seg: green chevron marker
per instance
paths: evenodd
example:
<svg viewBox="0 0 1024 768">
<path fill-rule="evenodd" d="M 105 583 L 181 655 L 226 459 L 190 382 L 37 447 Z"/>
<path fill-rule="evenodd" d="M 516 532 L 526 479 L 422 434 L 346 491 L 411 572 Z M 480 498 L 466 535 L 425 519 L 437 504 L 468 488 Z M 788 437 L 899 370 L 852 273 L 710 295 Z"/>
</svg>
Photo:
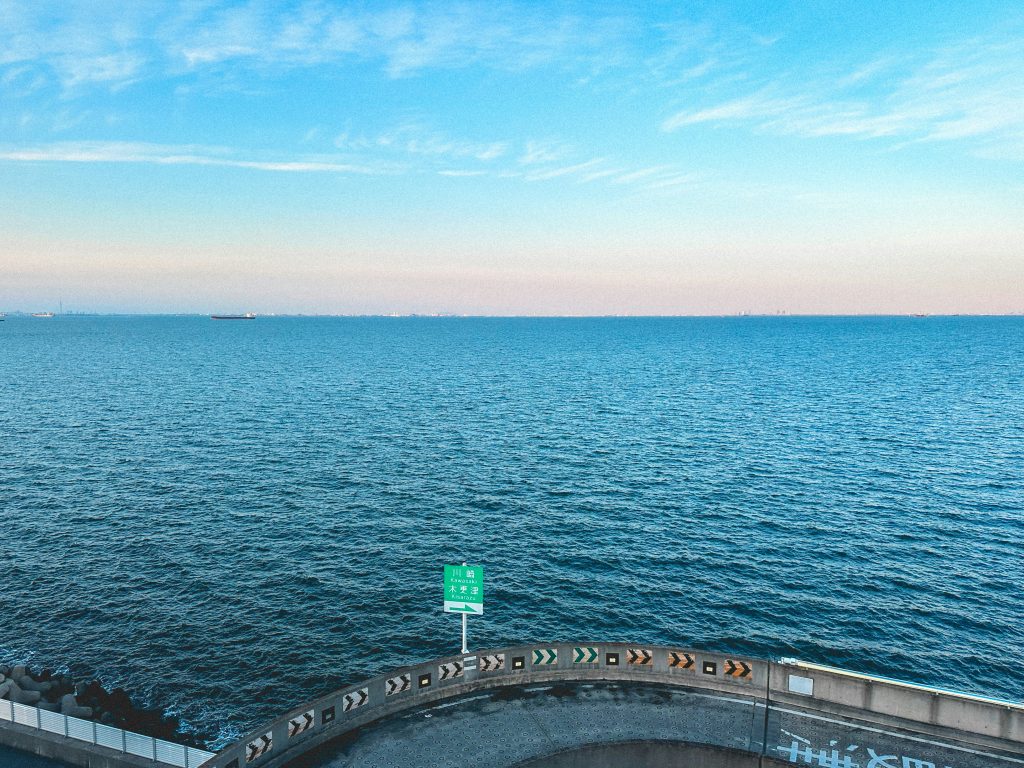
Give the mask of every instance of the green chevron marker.
<svg viewBox="0 0 1024 768">
<path fill-rule="evenodd" d="M 573 651 L 574 655 L 573 660 L 574 663 L 596 663 L 598 656 L 598 650 L 593 647 L 574 647 Z"/>
<path fill-rule="evenodd" d="M 549 648 L 537 649 L 533 650 L 533 665 L 550 665 L 556 663 L 557 659 L 557 649 Z"/>
</svg>

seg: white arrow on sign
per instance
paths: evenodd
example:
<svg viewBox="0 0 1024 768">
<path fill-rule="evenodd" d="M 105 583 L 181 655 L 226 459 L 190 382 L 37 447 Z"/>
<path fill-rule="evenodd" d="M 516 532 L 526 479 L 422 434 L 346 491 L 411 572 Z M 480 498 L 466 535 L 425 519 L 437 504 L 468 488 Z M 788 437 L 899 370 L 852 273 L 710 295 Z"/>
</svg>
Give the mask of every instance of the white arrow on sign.
<svg viewBox="0 0 1024 768">
<path fill-rule="evenodd" d="M 446 600 L 444 603 L 444 612 L 457 612 L 469 614 L 483 614 L 483 607 L 481 603 L 468 603 L 461 601 L 452 601 Z"/>
</svg>

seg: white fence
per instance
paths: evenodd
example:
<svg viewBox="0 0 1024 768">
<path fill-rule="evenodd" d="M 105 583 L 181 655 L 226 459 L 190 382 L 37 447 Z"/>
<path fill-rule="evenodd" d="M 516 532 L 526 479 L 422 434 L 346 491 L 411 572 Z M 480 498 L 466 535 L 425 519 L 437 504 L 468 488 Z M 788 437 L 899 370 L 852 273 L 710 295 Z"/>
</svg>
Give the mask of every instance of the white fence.
<svg viewBox="0 0 1024 768">
<path fill-rule="evenodd" d="M 196 768 L 212 757 L 213 753 L 122 730 L 98 723 L 0 699 L 0 721 L 8 721 L 40 730 L 112 749 L 128 754 L 150 759 L 155 762 L 180 768 Z"/>
</svg>

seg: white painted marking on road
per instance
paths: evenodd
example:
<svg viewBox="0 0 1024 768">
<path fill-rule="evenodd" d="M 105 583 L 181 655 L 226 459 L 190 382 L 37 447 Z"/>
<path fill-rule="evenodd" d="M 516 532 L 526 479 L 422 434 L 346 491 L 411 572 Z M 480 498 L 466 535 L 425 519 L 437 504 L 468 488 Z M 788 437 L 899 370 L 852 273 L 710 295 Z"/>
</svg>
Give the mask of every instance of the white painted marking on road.
<svg viewBox="0 0 1024 768">
<path fill-rule="evenodd" d="M 810 745 L 810 741 L 798 735 L 781 728 L 780 727 L 780 731 L 790 737 L 804 743 L 805 744 Z"/>
<path fill-rule="evenodd" d="M 841 725 L 848 727 L 886 735 L 898 738 L 950 749 L 971 754 L 1024 765 L 1024 760 L 958 746 L 933 740 L 911 736 L 873 727 L 860 725 L 847 721 L 824 717 L 799 711 L 776 707 L 772 710 L 796 715 L 810 719 Z"/>
<path fill-rule="evenodd" d="M 474 701 L 490 698 L 490 694 L 485 694 L 463 699 L 458 699 L 449 703 L 439 704 L 432 706 L 431 709 L 442 709 L 451 707 Z"/>
<path fill-rule="evenodd" d="M 698 698 L 703 698 L 741 704 L 749 706 L 764 706 L 763 704 L 746 699 L 698 693 L 689 691 L 682 691 L 684 695 L 692 696 Z M 542 686 L 536 686 L 526 687 L 522 690 L 529 692 L 550 691 L 556 686 L 550 685 L 544 685 Z M 611 680 L 612 683 L 623 682 L 628 683 L 632 681 Z"/>
<path fill-rule="evenodd" d="M 740 699 L 732 697 L 718 696 L 708 694 L 704 694 L 685 692 L 685 695 L 690 695 L 694 697 L 711 699 L 757 707 L 763 704 L 745 699 Z"/>
</svg>

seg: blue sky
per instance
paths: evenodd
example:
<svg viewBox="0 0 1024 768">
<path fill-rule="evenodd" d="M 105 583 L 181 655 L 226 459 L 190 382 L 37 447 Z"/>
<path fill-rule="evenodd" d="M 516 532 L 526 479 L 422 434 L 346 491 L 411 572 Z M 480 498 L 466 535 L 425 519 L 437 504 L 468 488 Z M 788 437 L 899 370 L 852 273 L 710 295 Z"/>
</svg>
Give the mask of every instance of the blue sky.
<svg viewBox="0 0 1024 768">
<path fill-rule="evenodd" d="M 939 312 L 1021 312 L 1024 308 L 1024 11 L 1019 2 L 563 3 L 105 2 L 0 1 L 0 310 L 56 308 L 99 311 L 238 311 L 327 313 L 628 314 Z"/>
</svg>

